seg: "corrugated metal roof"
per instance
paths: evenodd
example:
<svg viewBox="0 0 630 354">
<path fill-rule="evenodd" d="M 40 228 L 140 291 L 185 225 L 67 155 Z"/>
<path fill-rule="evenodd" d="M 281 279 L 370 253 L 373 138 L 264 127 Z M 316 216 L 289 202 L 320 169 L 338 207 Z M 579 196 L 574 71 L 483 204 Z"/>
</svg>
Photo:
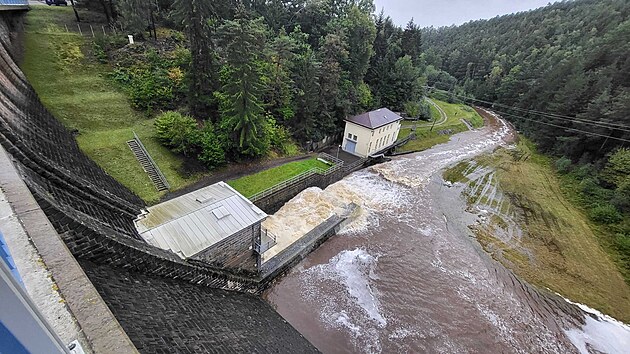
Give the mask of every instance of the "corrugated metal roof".
<svg viewBox="0 0 630 354">
<path fill-rule="evenodd" d="M 206 249 L 216 243 L 251 225 L 264 220 L 268 215 L 224 182 L 212 185 L 148 208 L 146 212 L 138 217 L 135 222 L 139 233 L 148 243 L 164 249 L 171 250 L 183 258 L 188 258 Z"/>
<path fill-rule="evenodd" d="M 398 115 L 390 110 L 386 108 L 381 108 L 376 110 L 351 117 L 350 117 L 345 120 L 371 129 L 375 129 L 379 127 L 404 119 Z"/>
</svg>

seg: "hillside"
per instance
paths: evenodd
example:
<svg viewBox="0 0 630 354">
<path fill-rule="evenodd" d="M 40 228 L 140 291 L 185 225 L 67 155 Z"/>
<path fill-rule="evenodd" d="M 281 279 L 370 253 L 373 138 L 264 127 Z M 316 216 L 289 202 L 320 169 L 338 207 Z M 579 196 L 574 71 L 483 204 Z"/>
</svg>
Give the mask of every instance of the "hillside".
<svg viewBox="0 0 630 354">
<path fill-rule="evenodd" d="M 445 70 L 456 78 L 467 95 L 484 101 L 499 103 L 494 108 L 502 113 L 537 143 L 542 151 L 568 157 L 573 160 L 596 161 L 623 144 L 627 146 L 630 140 L 630 72 L 630 2 L 623 0 L 582 0 L 561 2 L 537 10 L 503 16 L 487 20 L 470 22 L 459 27 L 431 28 L 423 30 L 423 57 L 426 64 Z M 438 82 L 438 88 L 451 90 Z"/>
</svg>

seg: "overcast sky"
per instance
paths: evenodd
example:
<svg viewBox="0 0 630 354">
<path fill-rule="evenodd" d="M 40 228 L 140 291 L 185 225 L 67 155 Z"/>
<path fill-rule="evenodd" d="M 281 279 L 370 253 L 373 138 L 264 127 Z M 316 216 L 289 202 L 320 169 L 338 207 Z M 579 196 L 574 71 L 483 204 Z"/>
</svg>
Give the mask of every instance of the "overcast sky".
<svg viewBox="0 0 630 354">
<path fill-rule="evenodd" d="M 415 23 L 423 27 L 433 26 L 437 27 L 455 24 L 461 24 L 470 20 L 483 19 L 491 18 L 497 15 L 507 14 L 542 7 L 555 0 L 375 0 L 377 14 L 384 8 L 385 14 L 391 16 L 396 24 L 403 26 L 413 17 Z"/>
</svg>

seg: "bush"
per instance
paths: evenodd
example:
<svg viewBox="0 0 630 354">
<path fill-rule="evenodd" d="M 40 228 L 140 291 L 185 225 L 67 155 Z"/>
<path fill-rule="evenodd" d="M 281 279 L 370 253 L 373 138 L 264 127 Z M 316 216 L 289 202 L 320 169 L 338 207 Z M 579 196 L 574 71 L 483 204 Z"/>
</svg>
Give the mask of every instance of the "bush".
<svg viewBox="0 0 630 354">
<path fill-rule="evenodd" d="M 162 144 L 170 148 L 174 151 L 189 156 L 197 151 L 197 144 L 199 139 L 198 135 L 199 133 L 196 120 L 189 116 L 185 116 L 177 112 L 169 111 L 161 114 L 155 119 L 156 135 Z"/>
<path fill-rule="evenodd" d="M 186 94 L 186 87 L 184 70 L 189 60 L 189 51 L 182 49 L 177 49 L 167 55 L 159 55 L 154 49 L 149 49 L 142 54 L 140 60 L 120 60 L 110 77 L 124 87 L 130 97 L 131 103 L 135 108 L 149 112 L 155 110 L 174 109 L 182 102 Z"/>
<path fill-rule="evenodd" d="M 619 222 L 622 220 L 622 216 L 619 212 L 613 205 L 608 204 L 604 204 L 595 207 L 590 210 L 590 215 L 591 219 L 598 223 L 605 224 L 614 224 Z"/>
<path fill-rule="evenodd" d="M 618 250 L 625 262 L 630 263 L 630 235 L 627 234 L 617 233 L 615 239 L 615 248 Z"/>
<path fill-rule="evenodd" d="M 198 133 L 196 144 L 200 152 L 198 155 L 198 160 L 202 162 L 207 168 L 212 169 L 225 163 L 225 156 L 224 145 L 227 138 L 216 133 L 210 122 L 206 122 L 203 129 Z"/>
<path fill-rule="evenodd" d="M 560 157 L 562 158 L 557 159 L 554 164 L 556 171 L 562 174 L 565 174 L 571 171 L 572 165 L 572 161 L 569 159 L 565 157 Z"/>
<path fill-rule="evenodd" d="M 578 167 L 574 169 L 573 173 L 577 178 L 582 179 L 589 178 L 597 175 L 597 171 L 595 167 L 591 164 L 590 163 L 586 163 L 586 164 L 579 165 Z"/>
<path fill-rule="evenodd" d="M 95 57 L 99 62 L 104 64 L 108 62 L 108 57 L 105 49 L 107 44 L 106 41 L 105 37 L 102 35 L 100 35 L 95 37 L 92 44 L 93 44 L 93 53 Z"/>
<path fill-rule="evenodd" d="M 267 123 L 266 132 L 269 137 L 270 146 L 285 155 L 295 155 L 298 151 L 296 144 L 293 141 L 289 132 L 286 127 L 277 124 L 273 117 L 268 117 Z"/>
<path fill-rule="evenodd" d="M 421 108 L 420 103 L 416 102 L 408 101 L 403 104 L 404 110 L 408 117 L 411 118 L 419 118 L 421 113 Z"/>
</svg>

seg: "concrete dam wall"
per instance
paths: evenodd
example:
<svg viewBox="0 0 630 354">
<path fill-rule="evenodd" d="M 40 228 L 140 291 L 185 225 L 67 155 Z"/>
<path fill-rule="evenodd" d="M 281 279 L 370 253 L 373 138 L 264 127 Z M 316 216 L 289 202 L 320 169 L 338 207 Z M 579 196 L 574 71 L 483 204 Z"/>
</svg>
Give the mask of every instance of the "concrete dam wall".
<svg viewBox="0 0 630 354">
<path fill-rule="evenodd" d="M 73 136 L 43 105 L 18 65 L 22 52 L 23 12 L 0 12 L 0 145 L 8 153 L 12 166 L 1 167 L 15 169 L 52 225 L 130 338 L 140 352 L 203 352 L 211 349 L 244 352 L 316 352 L 315 348 L 259 297 L 219 289 L 255 292 L 259 285 L 249 278 L 199 262 L 187 262 L 172 253 L 147 244 L 137 234 L 133 221 L 145 205 L 141 199 L 106 173 L 81 151 Z"/>
</svg>

